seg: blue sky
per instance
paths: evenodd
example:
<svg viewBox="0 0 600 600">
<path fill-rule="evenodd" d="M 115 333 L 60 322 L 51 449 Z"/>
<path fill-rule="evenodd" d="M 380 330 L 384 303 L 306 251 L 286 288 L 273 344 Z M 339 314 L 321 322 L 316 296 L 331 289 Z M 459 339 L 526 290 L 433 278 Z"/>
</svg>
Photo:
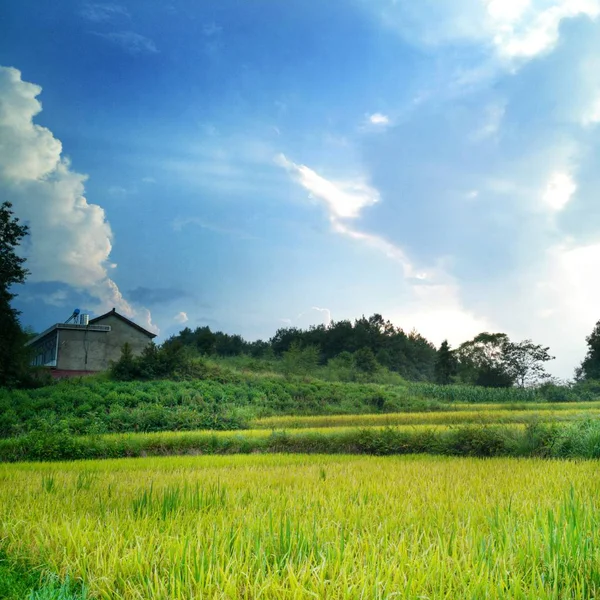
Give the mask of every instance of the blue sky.
<svg viewBox="0 0 600 600">
<path fill-rule="evenodd" d="M 380 312 L 408 331 L 414 327 L 438 345 L 446 337 L 455 345 L 484 330 L 505 331 L 514 339 L 531 338 L 552 347 L 555 374 L 568 378 L 585 353 L 585 338 L 600 317 L 600 216 L 598 156 L 600 108 L 600 0 L 383 0 L 279 1 L 199 3 L 192 0 L 46 3 L 8 0 L 0 28 L 0 200 L 8 199 L 32 231 L 24 248 L 32 274 L 16 300 L 24 322 L 38 330 L 69 315 L 76 306 L 95 315 L 114 306 L 137 321 L 160 331 L 160 340 L 184 327 L 206 325 L 253 338 L 271 336 L 278 327 L 289 324 L 301 326 Z"/>
</svg>

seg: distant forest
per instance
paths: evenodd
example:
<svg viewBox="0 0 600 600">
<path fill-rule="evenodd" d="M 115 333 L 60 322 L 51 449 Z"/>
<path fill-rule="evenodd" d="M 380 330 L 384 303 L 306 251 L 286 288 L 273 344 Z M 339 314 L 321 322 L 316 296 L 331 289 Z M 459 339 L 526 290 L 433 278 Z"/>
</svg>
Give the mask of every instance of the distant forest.
<svg viewBox="0 0 600 600">
<path fill-rule="evenodd" d="M 235 356 L 244 354 L 257 358 L 278 358 L 291 351 L 298 353 L 305 348 L 316 352 L 318 364 L 324 365 L 329 361 L 342 355 L 358 353 L 358 361 L 376 360 L 376 364 L 398 373 L 407 379 L 418 381 L 433 381 L 437 352 L 436 347 L 415 331 L 407 334 L 380 315 L 376 314 L 368 318 L 362 317 L 354 321 L 343 320 L 324 325 L 311 326 L 307 329 L 292 327 L 278 329 L 273 337 L 267 341 L 259 340 L 250 343 L 238 335 L 231 335 L 219 331 L 214 332 L 207 326 L 193 330 L 186 328 L 166 342 L 177 343 L 193 347 L 205 356 Z"/>
<path fill-rule="evenodd" d="M 356 373 L 368 375 L 382 369 L 395 373 L 408 380 L 450 384 L 454 383 L 492 387 L 528 386 L 541 384 L 552 379 L 545 369 L 545 364 L 553 359 L 548 348 L 528 340 L 513 343 L 505 333 L 481 333 L 453 350 L 446 341 L 438 348 L 414 330 L 408 333 L 377 314 L 352 321 L 343 320 L 302 329 L 295 327 L 279 328 L 271 339 L 248 342 L 240 336 L 212 330 L 206 326 L 195 329 L 186 328 L 163 344 L 165 350 L 173 351 L 178 348 L 192 348 L 202 356 L 229 357 L 242 355 L 268 360 L 284 359 L 296 367 L 296 373 L 310 373 L 311 368 L 328 365 L 345 366 Z M 589 351 L 575 374 L 577 380 L 600 379 L 600 321 L 587 339 Z"/>
</svg>

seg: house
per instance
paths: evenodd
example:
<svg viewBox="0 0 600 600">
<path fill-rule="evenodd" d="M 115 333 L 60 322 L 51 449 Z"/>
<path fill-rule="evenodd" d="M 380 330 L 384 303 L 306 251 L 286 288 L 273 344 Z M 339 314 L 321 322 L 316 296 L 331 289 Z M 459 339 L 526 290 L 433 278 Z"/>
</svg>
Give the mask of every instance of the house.
<svg viewBox="0 0 600 600">
<path fill-rule="evenodd" d="M 122 347 L 125 343 L 129 344 L 134 355 L 140 355 L 156 335 L 113 310 L 89 321 L 88 315 L 80 314 L 76 311 L 71 319 L 75 322 L 57 323 L 29 341 L 27 345 L 32 348 L 32 365 L 49 367 L 54 377 L 64 377 L 108 370 L 111 362 L 119 359 Z"/>
</svg>

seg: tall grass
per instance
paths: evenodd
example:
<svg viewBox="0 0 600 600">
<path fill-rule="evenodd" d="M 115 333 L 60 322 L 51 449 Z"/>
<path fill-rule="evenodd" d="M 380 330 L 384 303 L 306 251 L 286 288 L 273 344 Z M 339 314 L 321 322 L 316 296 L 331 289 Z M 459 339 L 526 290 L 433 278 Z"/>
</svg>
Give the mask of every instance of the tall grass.
<svg viewBox="0 0 600 600">
<path fill-rule="evenodd" d="M 590 599 L 600 592 L 600 541 L 597 535 L 600 519 L 598 461 L 558 462 L 527 459 L 494 459 L 486 460 L 419 457 L 277 456 L 195 457 L 46 465 L 0 465 L 0 537 L 9 556 L 45 566 L 46 571 L 83 583 L 93 598 L 176 600 L 200 598 L 228 599 L 391 598 Z M 83 471 L 96 474 L 89 489 L 78 488 L 77 479 Z M 53 493 L 44 492 L 39 481 L 50 472 L 57 482 Z"/>
<path fill-rule="evenodd" d="M 40 436 L 35 434 L 0 441 L 0 462 L 75 460 L 191 454 L 316 453 L 372 454 L 379 455 L 422 453 L 458 456 L 539 456 L 561 458 L 600 458 L 600 420 L 587 420 L 562 423 L 548 423 L 540 422 L 501 424 L 503 423 L 451 425 L 439 424 L 355 427 L 333 427 L 278 430 L 259 429 L 240 432 L 166 432 L 143 434 L 117 434 L 76 437 L 65 435 Z M 41 482 L 41 489 L 50 494 L 56 491 L 56 481 L 53 474 L 47 474 Z M 90 489 L 91 480 L 83 476 L 76 481 L 79 489 Z"/>
</svg>

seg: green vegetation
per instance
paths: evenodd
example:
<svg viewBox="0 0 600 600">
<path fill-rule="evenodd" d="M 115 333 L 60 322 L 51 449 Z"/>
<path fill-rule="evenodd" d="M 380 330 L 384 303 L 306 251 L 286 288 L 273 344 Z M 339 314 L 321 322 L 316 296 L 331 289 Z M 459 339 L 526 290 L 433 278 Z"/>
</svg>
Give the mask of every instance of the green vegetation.
<svg viewBox="0 0 600 600">
<path fill-rule="evenodd" d="M 27 336 L 21 327 L 19 320 L 19 312 L 11 307 L 11 302 L 16 296 L 13 291 L 13 286 L 24 282 L 28 272 L 23 265 L 25 260 L 17 255 L 16 251 L 22 240 L 28 233 L 28 227 L 19 224 L 19 219 L 15 218 L 11 209 L 12 205 L 8 202 L 3 202 L 0 206 L 0 354 L 0 386 L 12 387 L 22 385 L 32 385 L 33 379 L 28 367 L 28 354 L 25 347 Z"/>
<path fill-rule="evenodd" d="M 78 436 L 56 433 L 36 433 L 0 440 L 0 461 L 13 462 L 29 460 L 40 461 L 134 457 L 150 455 L 267 453 L 377 454 L 430 454 L 483 457 L 492 456 L 537 456 L 549 458 L 600 458 L 600 424 L 597 407 L 586 411 L 547 411 L 542 419 L 533 412 L 496 411 L 436 413 L 392 416 L 387 424 L 370 414 L 360 419 L 349 416 L 345 421 L 336 416 L 333 422 L 320 423 L 319 419 L 285 418 L 268 419 L 255 424 L 259 428 L 240 431 L 202 431 Z M 41 482 L 50 488 L 55 484 L 52 480 Z"/>
<path fill-rule="evenodd" d="M 382 413 L 445 410 L 457 403 L 524 403 L 578 401 L 590 401 L 600 397 L 600 386 L 586 381 L 571 387 L 548 385 L 537 388 L 488 388 L 405 382 L 399 378 L 396 384 L 338 382 L 295 376 L 291 377 L 269 371 L 249 371 L 252 359 L 233 358 L 214 361 L 194 358 L 193 369 L 205 378 L 180 381 L 146 381 L 116 382 L 103 377 L 96 377 L 65 381 L 38 389 L 20 390 L 0 390 L 0 438 L 33 433 L 82 435 L 91 434 L 205 429 L 226 430 L 248 428 L 253 419 L 281 415 L 319 415 Z"/>
<path fill-rule="evenodd" d="M 576 371 L 576 375 L 579 380 L 600 380 L 600 320 L 595 326 L 593 331 L 586 339 L 588 350 L 586 356 L 579 367 Z"/>
<path fill-rule="evenodd" d="M 436 355 L 435 347 L 416 332 L 406 333 L 376 313 L 368 318 L 362 317 L 352 322 L 348 320 L 333 322 L 328 325 L 313 326 L 306 330 L 293 327 L 279 329 L 269 341 L 246 342 L 241 336 L 212 331 L 207 327 L 200 327 L 193 331 L 188 327 L 164 344 L 186 347 L 203 356 L 218 356 L 225 357 L 245 355 L 255 358 L 267 359 L 282 358 L 286 371 L 304 375 L 318 365 L 325 366 L 342 354 L 346 368 L 349 361 L 356 362 L 357 372 L 372 372 L 381 367 L 409 380 L 422 381 L 433 380 L 433 371 Z"/>
<path fill-rule="evenodd" d="M 277 456 L 177 457 L 72 463 L 0 465 L 0 536 L 5 551 L 14 558 L 39 565 L 43 571 L 84 583 L 91 598 L 133 600 L 186 600 L 191 598 L 289 600 L 293 599 L 488 598 L 492 600 L 585 599 L 597 597 L 600 590 L 599 489 L 597 461 L 556 462 L 531 459 L 485 459 L 426 457 Z M 42 483 L 50 478 L 55 482 L 50 490 Z"/>
<path fill-rule="evenodd" d="M 85 589 L 68 579 L 62 581 L 51 573 L 32 568 L 21 561 L 17 563 L 9 559 L 4 552 L 0 549 L 0 599 L 5 600 L 86 600 L 87 596 Z"/>
</svg>

